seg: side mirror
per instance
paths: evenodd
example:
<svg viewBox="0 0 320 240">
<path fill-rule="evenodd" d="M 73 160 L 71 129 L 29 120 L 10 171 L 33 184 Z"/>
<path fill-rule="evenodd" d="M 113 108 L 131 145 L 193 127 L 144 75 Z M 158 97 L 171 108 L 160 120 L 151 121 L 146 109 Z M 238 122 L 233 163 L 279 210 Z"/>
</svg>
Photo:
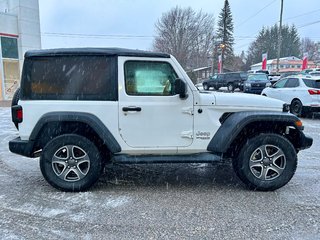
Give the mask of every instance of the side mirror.
<svg viewBox="0 0 320 240">
<path fill-rule="evenodd" d="M 187 98 L 187 94 L 186 91 L 187 93 L 186 89 L 187 91 L 186 83 L 180 79 L 178 77 L 175 81 L 174 85 L 175 87 L 175 94 L 179 94 L 179 96 L 182 100 L 183 99 Z"/>
</svg>

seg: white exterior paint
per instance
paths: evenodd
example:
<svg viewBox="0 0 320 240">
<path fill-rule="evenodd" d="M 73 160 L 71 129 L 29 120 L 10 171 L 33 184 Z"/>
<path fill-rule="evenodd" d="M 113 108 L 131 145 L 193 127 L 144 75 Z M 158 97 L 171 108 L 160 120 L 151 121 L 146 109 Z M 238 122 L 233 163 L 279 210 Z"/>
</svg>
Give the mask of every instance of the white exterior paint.
<svg viewBox="0 0 320 240">
<path fill-rule="evenodd" d="M 109 130 L 121 147 L 121 153 L 130 154 L 186 154 L 207 152 L 207 147 L 210 141 L 220 126 L 219 118 L 226 112 L 249 111 L 282 111 L 283 103 L 282 101 L 277 100 L 255 95 L 230 93 L 206 92 L 201 92 L 197 90 L 192 82 L 177 61 L 173 58 L 152 58 L 130 57 L 118 57 L 118 90 L 119 102 L 97 101 L 20 101 L 19 102 L 23 109 L 23 121 L 19 126 L 20 136 L 22 140 L 28 140 L 33 128 L 44 114 L 57 111 L 70 111 L 90 113 L 98 117 Z M 125 93 L 124 70 L 124 63 L 129 60 L 169 62 L 179 77 L 185 81 L 187 85 L 187 99 L 181 99 L 178 95 L 170 96 L 130 96 Z M 141 112 L 123 112 L 122 108 L 131 106 L 141 107 Z"/>
</svg>

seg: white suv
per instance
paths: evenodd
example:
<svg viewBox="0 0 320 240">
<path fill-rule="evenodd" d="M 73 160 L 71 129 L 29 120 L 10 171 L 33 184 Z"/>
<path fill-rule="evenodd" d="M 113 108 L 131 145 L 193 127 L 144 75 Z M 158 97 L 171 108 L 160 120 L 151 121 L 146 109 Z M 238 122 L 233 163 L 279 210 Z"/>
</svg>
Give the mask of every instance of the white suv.
<svg viewBox="0 0 320 240">
<path fill-rule="evenodd" d="M 294 114 L 298 116 L 303 116 L 311 112 L 320 112 L 320 78 L 313 78 L 309 76 L 301 75 L 290 76 L 280 80 L 272 86 L 263 90 L 261 94 L 269 97 L 278 99 L 283 101 L 290 105 L 290 111 Z"/>
<path fill-rule="evenodd" d="M 20 96 L 15 98 L 12 108 L 12 119 L 19 129 L 19 137 L 9 142 L 9 147 L 12 152 L 32 158 L 40 156 L 40 168 L 44 177 L 52 186 L 65 191 L 82 191 L 87 189 L 97 181 L 105 164 L 109 162 L 124 163 L 213 163 L 232 159 L 234 170 L 241 180 L 251 189 L 272 190 L 282 187 L 293 177 L 297 164 L 297 152 L 312 145 L 312 139 L 304 135 L 301 121 L 295 116 L 286 112 L 287 106 L 281 101 L 258 96 L 236 93 L 201 92 L 197 89 L 174 57 L 168 54 L 115 48 L 89 49 L 63 49 L 32 51 L 26 53 L 22 75 Z"/>
</svg>

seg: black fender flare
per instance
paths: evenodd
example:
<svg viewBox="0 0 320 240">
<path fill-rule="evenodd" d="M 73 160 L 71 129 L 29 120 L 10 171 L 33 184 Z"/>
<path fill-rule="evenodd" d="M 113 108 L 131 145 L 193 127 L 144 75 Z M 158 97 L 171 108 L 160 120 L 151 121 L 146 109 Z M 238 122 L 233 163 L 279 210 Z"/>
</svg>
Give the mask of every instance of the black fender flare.
<svg viewBox="0 0 320 240">
<path fill-rule="evenodd" d="M 45 124 L 52 122 L 78 122 L 86 124 L 90 126 L 96 133 L 101 139 L 111 152 L 112 153 L 116 153 L 121 152 L 121 148 L 119 144 L 112 134 L 99 118 L 92 114 L 83 112 L 51 112 L 43 115 L 39 120 L 32 131 L 29 139 L 32 141 L 36 141 L 38 135 Z"/>
<path fill-rule="evenodd" d="M 275 112 L 253 111 L 247 111 L 243 112 L 236 112 L 229 115 L 222 123 L 218 130 L 213 137 L 207 147 L 207 150 L 211 152 L 222 153 L 226 153 L 231 145 L 238 135 L 248 124 L 256 122 L 264 122 L 270 124 L 270 129 L 272 129 L 272 124 L 280 123 L 284 123 L 288 126 L 292 126 L 298 128 L 295 124 L 296 121 L 299 121 L 299 118 L 294 115 L 290 113 L 280 112 Z M 298 129 L 303 135 L 302 129 Z"/>
</svg>

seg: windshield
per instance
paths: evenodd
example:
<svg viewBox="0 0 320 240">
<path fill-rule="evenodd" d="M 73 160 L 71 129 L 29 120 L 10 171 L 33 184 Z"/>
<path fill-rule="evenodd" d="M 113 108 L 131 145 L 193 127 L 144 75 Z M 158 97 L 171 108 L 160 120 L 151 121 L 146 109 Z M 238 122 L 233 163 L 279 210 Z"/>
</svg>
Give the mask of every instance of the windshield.
<svg viewBox="0 0 320 240">
<path fill-rule="evenodd" d="M 247 80 L 250 81 L 266 81 L 268 80 L 267 75 L 263 74 L 256 74 L 254 75 L 248 75 L 248 76 Z"/>
<path fill-rule="evenodd" d="M 317 88 L 320 89 L 320 78 L 319 80 L 309 79 L 303 79 L 303 81 L 307 87 L 313 88 Z"/>
</svg>

